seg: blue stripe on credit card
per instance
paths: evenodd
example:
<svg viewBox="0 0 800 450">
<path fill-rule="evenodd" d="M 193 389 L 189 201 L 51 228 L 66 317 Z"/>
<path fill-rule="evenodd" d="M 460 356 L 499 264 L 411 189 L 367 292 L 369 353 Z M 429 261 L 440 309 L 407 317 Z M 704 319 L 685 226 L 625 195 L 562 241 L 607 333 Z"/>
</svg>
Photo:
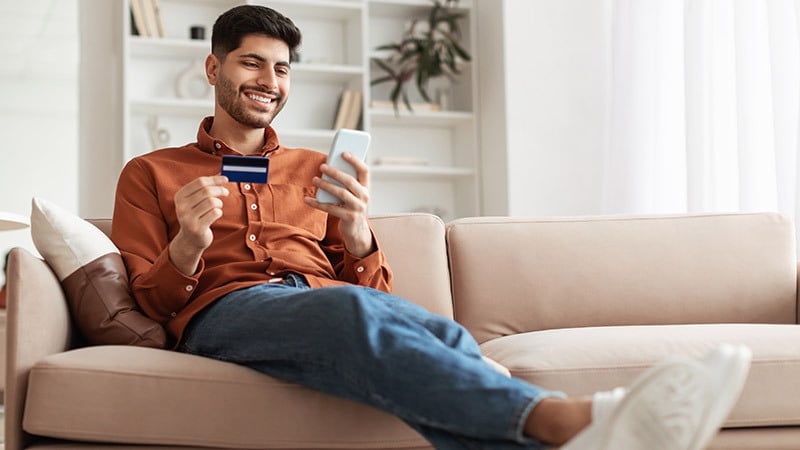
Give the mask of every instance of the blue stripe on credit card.
<svg viewBox="0 0 800 450">
<path fill-rule="evenodd" d="M 262 157 L 252 157 L 228 155 L 224 155 L 222 161 L 222 167 L 221 174 L 225 176 L 232 182 L 266 183 L 268 178 L 268 173 L 269 159 Z"/>
</svg>

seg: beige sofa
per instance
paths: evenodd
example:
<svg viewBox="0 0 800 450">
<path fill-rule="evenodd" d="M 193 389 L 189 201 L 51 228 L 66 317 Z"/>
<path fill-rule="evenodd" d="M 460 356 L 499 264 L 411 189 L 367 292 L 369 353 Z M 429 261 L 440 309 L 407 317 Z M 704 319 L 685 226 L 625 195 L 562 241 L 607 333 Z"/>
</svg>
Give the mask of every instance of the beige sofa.
<svg viewBox="0 0 800 450">
<path fill-rule="evenodd" d="M 793 227 L 789 219 L 773 214 L 700 215 L 696 216 L 561 218 L 535 220 L 504 218 L 462 219 L 446 225 L 431 215 L 373 217 L 372 224 L 396 273 L 396 293 L 464 324 L 482 345 L 486 355 L 507 366 L 515 377 L 574 395 L 625 384 L 651 363 L 675 353 L 699 356 L 720 342 L 745 343 L 754 351 L 753 366 L 742 396 L 712 449 L 800 449 L 800 332 L 797 302 L 797 268 Z M 131 443 L 153 448 L 192 447 L 338 449 L 430 448 L 423 439 L 398 420 L 371 408 L 307 390 L 231 364 L 157 349 L 126 346 L 74 347 L 75 338 L 61 288 L 46 263 L 23 250 L 15 249 L 10 258 L 6 398 L 6 448 L 114 448 Z M 109 221 L 96 221 L 107 232 Z"/>
</svg>

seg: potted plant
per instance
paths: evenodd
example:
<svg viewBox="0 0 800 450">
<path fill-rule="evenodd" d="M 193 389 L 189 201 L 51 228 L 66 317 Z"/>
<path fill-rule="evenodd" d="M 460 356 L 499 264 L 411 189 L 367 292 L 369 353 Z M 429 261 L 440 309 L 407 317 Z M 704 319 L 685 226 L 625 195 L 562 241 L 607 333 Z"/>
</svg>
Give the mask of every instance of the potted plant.
<svg viewBox="0 0 800 450">
<path fill-rule="evenodd" d="M 409 98 L 408 85 L 412 80 L 422 98 L 427 102 L 432 102 L 428 89 L 431 79 L 447 78 L 451 81 L 460 73 L 463 63 L 471 60 L 471 56 L 460 43 L 461 33 L 459 22 L 465 14 L 454 9 L 459 0 L 433 0 L 433 5 L 426 20 L 413 19 L 399 41 L 377 47 L 376 50 L 389 52 L 389 56 L 373 61 L 386 75 L 372 80 L 370 84 L 394 83 L 389 96 L 396 112 L 401 99 L 409 111 L 413 110 Z"/>
</svg>

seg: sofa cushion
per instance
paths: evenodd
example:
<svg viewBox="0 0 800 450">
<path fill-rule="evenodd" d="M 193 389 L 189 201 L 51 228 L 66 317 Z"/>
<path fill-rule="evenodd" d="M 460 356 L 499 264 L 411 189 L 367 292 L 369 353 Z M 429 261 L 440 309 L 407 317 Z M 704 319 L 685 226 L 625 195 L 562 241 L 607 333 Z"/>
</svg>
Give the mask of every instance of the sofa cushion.
<svg viewBox="0 0 800 450">
<path fill-rule="evenodd" d="M 141 313 L 130 293 L 127 272 L 118 250 L 107 236 L 94 226 L 71 213 L 43 199 L 34 198 L 32 203 L 31 222 L 31 234 L 35 246 L 58 277 L 65 292 L 71 315 L 83 337 L 92 345 L 113 344 L 124 344 L 163 348 L 167 341 L 166 333 L 162 326 Z"/>
<path fill-rule="evenodd" d="M 393 293 L 426 308 L 431 312 L 453 319 L 453 310 L 445 235 L 445 225 L 439 217 L 429 214 L 417 213 L 415 214 L 383 215 L 370 217 L 370 224 L 394 274 Z"/>
<path fill-rule="evenodd" d="M 456 319 L 467 327 L 479 342 L 506 335 L 547 329 L 589 326 L 700 323 L 796 323 L 797 262 L 795 252 L 794 227 L 791 219 L 774 213 L 666 216 L 617 216 L 529 219 L 515 218 L 467 218 L 448 223 L 447 236 Z"/>
<path fill-rule="evenodd" d="M 740 324 L 709 324 L 705 325 L 677 325 L 594 327 L 537 331 L 494 339 L 480 345 L 483 352 L 508 368 L 514 376 L 549 389 L 562 391 L 570 395 L 582 395 L 627 385 L 645 368 L 665 358 L 677 355 L 699 358 L 721 343 L 745 344 L 753 351 L 753 360 L 748 378 L 740 398 L 725 425 L 737 427 L 800 425 L 800 327 L 795 325 Z"/>
<path fill-rule="evenodd" d="M 95 346 L 49 356 L 36 363 L 30 373 L 23 425 L 27 432 L 42 436 L 93 442 L 202 446 L 225 448 L 410 448 L 429 447 L 425 440 L 397 418 L 367 406 L 319 393 L 294 384 L 283 382 L 238 365 L 165 350 L 127 346 Z"/>
</svg>

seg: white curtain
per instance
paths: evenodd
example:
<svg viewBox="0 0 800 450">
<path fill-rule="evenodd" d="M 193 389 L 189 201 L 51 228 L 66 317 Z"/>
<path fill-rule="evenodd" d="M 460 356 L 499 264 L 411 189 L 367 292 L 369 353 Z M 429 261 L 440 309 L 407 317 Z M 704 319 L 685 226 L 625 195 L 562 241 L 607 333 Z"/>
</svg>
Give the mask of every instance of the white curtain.
<svg viewBox="0 0 800 450">
<path fill-rule="evenodd" d="M 749 211 L 780 211 L 796 219 L 799 210 L 798 139 L 800 128 L 800 39 L 798 25 L 798 0 L 612 0 L 611 7 L 607 133 L 604 157 L 603 206 L 606 213 L 659 213 Z"/>
</svg>

